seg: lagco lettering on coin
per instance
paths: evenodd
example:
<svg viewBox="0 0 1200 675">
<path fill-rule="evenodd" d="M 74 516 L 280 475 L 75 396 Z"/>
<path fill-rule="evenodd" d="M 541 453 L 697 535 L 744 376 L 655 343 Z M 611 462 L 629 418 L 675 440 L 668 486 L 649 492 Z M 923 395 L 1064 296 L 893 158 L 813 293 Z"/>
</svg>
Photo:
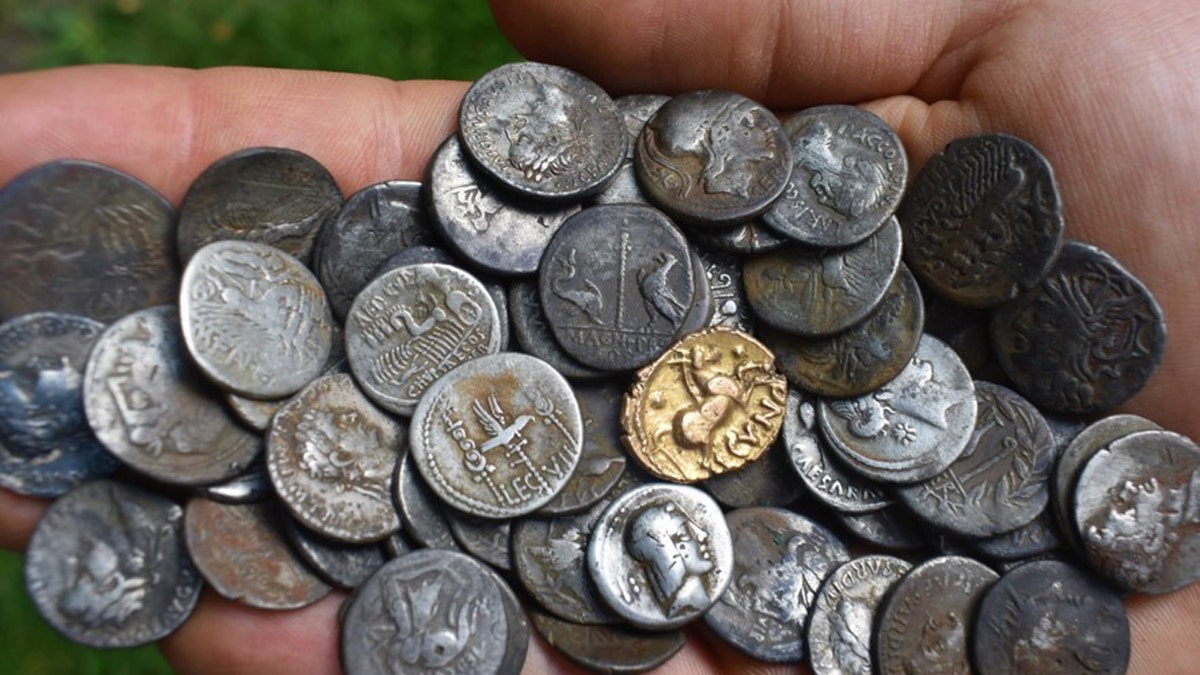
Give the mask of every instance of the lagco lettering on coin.
<svg viewBox="0 0 1200 675">
<path fill-rule="evenodd" d="M 581 456 L 583 430 L 579 407 L 567 381 L 543 361 L 520 353 L 503 353 L 476 358 L 452 370 L 432 385 L 417 405 L 410 430 L 410 451 L 417 469 L 435 494 L 450 506 L 464 512 L 486 518 L 503 519 L 531 513 L 550 501 L 569 480 Z"/>
<path fill-rule="evenodd" d="M 327 537 L 352 543 L 362 543 L 384 539 L 400 527 L 399 517 L 393 504 L 393 476 L 406 448 L 407 430 L 403 424 L 375 407 L 361 392 L 348 374 L 330 374 L 316 379 L 290 400 L 274 417 L 267 439 L 267 467 L 274 490 L 291 513 L 307 527 Z"/>
<path fill-rule="evenodd" d="M 865 555 L 840 565 L 828 575 L 813 601 L 805 634 L 809 653 L 808 662 L 815 675 L 872 675 L 874 660 L 871 649 L 874 620 L 880 604 L 895 583 L 912 568 L 911 564 L 901 559 L 885 555 Z"/>
<path fill-rule="evenodd" d="M 664 351 L 677 336 L 694 302 L 695 284 L 691 253 L 684 236 L 665 215 L 653 208 L 634 205 L 599 205 L 580 212 L 563 224 L 546 249 L 539 274 L 539 296 L 551 330 L 564 351 L 587 366 L 604 370 L 628 370 L 644 366 Z"/>
<path fill-rule="evenodd" d="M 1165 349 L 1166 333 L 1162 311 L 1148 289 L 1103 250 L 1080 242 L 1065 243 L 1057 261 L 1040 283 L 1010 303 L 996 309 L 992 316 L 991 337 L 1002 369 L 1013 381 L 1014 389 L 1039 406 L 1056 412 L 1093 413 L 1113 408 L 1136 394 L 1158 367 Z"/>
<path fill-rule="evenodd" d="M 769 110 L 744 96 L 729 91 L 705 90 L 681 94 L 664 103 L 647 122 L 638 139 L 634 160 L 639 182 L 651 202 L 682 221 L 700 225 L 732 225 L 745 222 L 761 214 L 784 191 L 792 169 L 792 152 L 781 124 Z"/>
<path fill-rule="evenodd" d="M 642 466 L 656 476 L 676 482 L 694 482 L 737 469 L 766 452 L 780 432 L 787 389 L 786 381 L 775 369 L 773 354 L 748 334 L 722 327 L 711 327 L 685 336 L 653 363 L 641 370 L 626 396 L 622 413 L 625 445 Z"/>
<path fill-rule="evenodd" d="M 355 379 L 373 401 L 390 412 L 406 416 L 411 415 L 418 400 L 433 383 L 457 365 L 476 357 L 497 352 L 500 342 L 499 317 L 494 303 L 481 283 L 473 276 L 457 268 L 437 263 L 422 263 L 395 268 L 377 277 L 358 295 L 347 319 L 345 335 L 348 360 Z"/>
<path fill-rule="evenodd" d="M 83 374 L 89 352 L 105 326 L 99 322 L 78 315 L 43 312 L 18 316 L 0 325 L 0 486 L 22 494 L 43 497 L 58 496 L 86 480 L 105 477 L 116 470 L 119 463 L 95 436 L 86 419 L 82 391 Z"/>
<path fill-rule="evenodd" d="M 27 313 L 51 311 L 82 315 L 108 323 L 139 309 L 176 300 L 181 270 L 175 259 L 175 211 L 165 198 L 140 181 L 108 167 L 80 160 L 62 160 L 35 167 L 12 179 L 0 192 L 0 276 L 5 280 L 5 291 L 0 296 L 0 319 Z"/>
<path fill-rule="evenodd" d="M 106 648 L 131 647 L 151 643 L 173 632 L 190 616 L 201 591 L 202 579 L 184 547 L 183 510 L 172 501 L 137 487 L 104 479 L 81 485 L 55 501 L 40 520 L 28 544 L 25 562 L 26 586 L 36 608 L 51 626 L 68 638 L 91 647 Z"/>
<path fill-rule="evenodd" d="M 199 369 L 224 388 L 246 396 L 264 399 L 281 398 L 297 391 L 324 370 L 332 345 L 333 321 L 327 300 L 315 276 L 295 258 L 273 247 L 249 241 L 215 241 L 196 252 L 185 269 L 180 299 L 180 313 L 185 342 Z"/>
<path fill-rule="evenodd" d="M 916 353 L 900 375 L 874 392 L 852 399 L 823 399 L 818 410 L 823 434 L 839 457 L 856 471 L 881 482 L 910 483 L 929 479 L 944 470 L 963 452 L 974 430 L 977 408 L 973 380 L 951 348 L 927 335 L 922 337 Z"/>
<path fill-rule="evenodd" d="M 184 519 L 188 552 L 206 581 L 223 597 L 262 609 L 294 609 L 310 605 L 329 593 L 330 587 L 307 568 L 295 554 L 285 538 L 279 520 L 282 515 L 271 501 L 246 504 L 226 504 L 194 496 L 186 505 Z"/>
<path fill-rule="evenodd" d="M 680 630 L 649 632 L 622 625 L 583 625 L 557 618 L 533 606 L 528 611 L 534 627 L 546 642 L 569 661 L 585 669 L 616 675 L 649 672 L 671 659 L 686 643 L 685 634 Z"/>
<path fill-rule="evenodd" d="M 792 150 L 793 168 L 785 190 L 762 217 L 766 224 L 787 237 L 811 246 L 824 247 L 844 247 L 860 242 L 878 229 L 895 211 L 904 195 L 908 172 L 907 156 L 898 135 L 879 117 L 858 107 L 847 105 L 827 105 L 806 109 L 790 117 L 784 125 Z"/>
<path fill-rule="evenodd" d="M 732 538 L 719 506 L 702 491 L 688 486 L 660 483 L 653 483 L 633 488 L 614 499 L 594 527 L 587 554 L 588 568 L 600 594 L 614 611 L 635 626 L 649 630 L 667 630 L 679 627 L 701 616 L 708 611 L 730 584 L 733 570 Z"/>
<path fill-rule="evenodd" d="M 734 561 L 731 584 L 703 619 L 714 632 L 739 650 L 755 659 L 775 663 L 801 663 L 805 656 L 804 629 L 819 588 L 830 572 L 850 559 L 848 549 L 832 532 L 804 516 L 779 508 L 751 507 L 728 512 L 725 517 L 733 537 Z"/>
<path fill-rule="evenodd" d="M 193 365 L 185 347 L 176 307 L 163 306 L 135 312 L 110 325 L 97 341 L 88 359 L 83 386 L 84 404 L 89 424 L 106 448 L 128 466 L 155 479 L 174 484 L 201 485 L 223 481 L 241 473 L 260 453 L 263 439 L 243 428 L 224 404 L 220 394 Z"/>
<path fill-rule="evenodd" d="M 910 188 L 898 215 L 904 230 L 906 262 L 930 290 L 965 306 L 988 307 L 1010 300 L 1041 282 L 1062 247 L 1063 224 L 1058 190 L 1049 163 L 1031 144 L 1010 135 L 991 134 L 957 139 L 927 161 Z"/>
<path fill-rule="evenodd" d="M 307 264 L 318 230 L 342 207 L 342 193 L 328 171 L 315 159 L 298 151 L 282 148 L 259 147 L 242 150 L 219 159 L 204 170 L 191 184 L 180 208 L 178 234 L 179 255 L 185 264 L 204 245 L 220 240 L 246 240 L 275 246 Z"/>
<path fill-rule="evenodd" d="M 973 662 L 981 675 L 1083 672 L 1110 675 L 1124 674 L 1129 663 L 1131 640 L 1129 623 L 1120 596 L 1090 573 L 1069 563 L 1048 560 L 1025 563 L 1008 572 L 988 590 L 981 600 L 971 639 Z"/>
<path fill-rule="evenodd" d="M 414 551 L 390 561 L 362 585 L 348 603 L 341 625 L 341 661 L 347 675 L 435 674 L 488 675 L 503 673 L 511 630 L 502 584 L 482 563 L 460 553 L 429 549 Z"/>
<path fill-rule="evenodd" d="M 613 101 L 602 88 L 578 74 L 561 67 L 541 63 L 525 62 L 504 65 L 483 75 L 465 92 L 459 113 L 459 134 L 465 151 L 486 174 L 515 191 L 539 199 L 574 199 L 597 192 L 615 175 L 627 151 L 625 124 Z"/>
</svg>

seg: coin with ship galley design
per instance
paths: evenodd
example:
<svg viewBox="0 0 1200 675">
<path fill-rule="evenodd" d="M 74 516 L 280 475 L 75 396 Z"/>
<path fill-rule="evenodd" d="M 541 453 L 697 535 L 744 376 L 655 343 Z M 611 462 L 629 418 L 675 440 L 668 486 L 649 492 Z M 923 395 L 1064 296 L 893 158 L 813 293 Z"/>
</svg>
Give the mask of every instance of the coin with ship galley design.
<svg viewBox="0 0 1200 675">
<path fill-rule="evenodd" d="M 416 467 L 430 488 L 447 504 L 466 513 L 493 519 L 509 518 L 530 513 L 550 501 L 568 483 L 582 453 L 583 426 L 579 407 L 567 381 L 544 361 L 520 353 L 502 353 L 477 358 L 455 368 L 433 384 L 417 404 L 410 429 L 410 452 Z"/>
</svg>

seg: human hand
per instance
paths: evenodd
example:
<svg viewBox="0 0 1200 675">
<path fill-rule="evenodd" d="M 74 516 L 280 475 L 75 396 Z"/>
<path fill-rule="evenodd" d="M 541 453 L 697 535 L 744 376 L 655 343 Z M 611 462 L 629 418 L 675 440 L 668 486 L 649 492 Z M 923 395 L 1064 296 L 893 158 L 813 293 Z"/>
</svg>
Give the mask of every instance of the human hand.
<svg viewBox="0 0 1200 675">
<path fill-rule="evenodd" d="M 1200 422 L 1188 401 L 1190 376 L 1200 371 L 1200 353 L 1190 347 L 1200 334 L 1200 276 L 1183 273 L 1200 252 L 1200 232 L 1188 222 L 1200 205 L 1197 114 L 1200 110 L 1200 52 L 1193 47 L 1200 9 L 1180 1 L 1104 5 L 1079 1 L 847 3 L 836 0 L 661 0 L 651 3 L 628 0 L 493 0 L 498 22 L 527 57 L 573 67 L 618 94 L 639 91 L 671 93 L 700 88 L 732 88 L 782 111 L 829 102 L 861 103 L 897 128 L 915 170 L 954 137 L 986 131 L 1005 131 L 1032 141 L 1054 165 L 1063 197 L 1067 236 L 1095 243 L 1112 253 L 1148 285 L 1163 306 L 1171 335 L 1162 367 L 1151 385 L 1125 408 L 1198 439 Z M 214 159 L 255 144 L 291 147 L 310 154 L 330 169 L 345 193 L 386 178 L 417 179 L 437 143 L 452 132 L 462 83 L 392 82 L 360 76 L 240 69 L 190 72 L 157 68 L 91 67 L 0 77 L 0 184 L 36 164 L 64 157 L 88 158 L 141 177 L 177 205 L 190 181 Z M 301 611 L 276 613 L 253 610 L 206 593 L 190 622 L 162 644 L 170 663 L 183 673 L 336 672 L 336 596 Z M 1174 595 L 1128 601 L 1134 637 L 1132 673 L 1190 672 L 1200 649 L 1189 634 L 1200 613 L 1200 590 L 1194 585 Z M 797 670 L 752 663 L 699 632 L 663 672 L 783 673 Z M 45 503 L 0 491 L 0 546 L 22 547 Z M 525 673 L 570 671 L 535 639 Z"/>
</svg>

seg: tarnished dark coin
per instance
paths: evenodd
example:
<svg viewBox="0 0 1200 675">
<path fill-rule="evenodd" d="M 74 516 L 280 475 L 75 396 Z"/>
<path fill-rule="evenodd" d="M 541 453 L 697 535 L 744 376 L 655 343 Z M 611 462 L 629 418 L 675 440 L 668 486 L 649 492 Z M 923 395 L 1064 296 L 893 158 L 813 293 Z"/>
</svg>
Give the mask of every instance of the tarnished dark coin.
<svg viewBox="0 0 1200 675">
<path fill-rule="evenodd" d="M 844 332 L 821 338 L 806 338 L 770 329 L 760 329 L 760 336 L 776 354 L 780 369 L 792 384 L 823 396 L 836 397 L 860 396 L 876 390 L 898 376 L 917 350 L 921 339 L 924 316 L 919 287 L 910 273 L 902 265 L 880 301 L 864 320 Z"/>
<path fill-rule="evenodd" d="M 1196 498 L 1200 485 L 1200 449 L 1189 439 L 1176 433 L 1162 430 L 1148 430 L 1130 434 L 1117 439 L 1095 453 L 1079 473 L 1074 493 L 1074 517 L 1082 537 L 1087 560 L 1095 570 L 1120 588 L 1142 593 L 1159 594 L 1174 591 L 1200 578 L 1200 502 Z"/>
<path fill-rule="evenodd" d="M 733 554 L 731 534 L 718 505 L 702 491 L 689 486 L 661 483 L 652 483 L 633 488 L 614 499 L 594 527 L 587 554 L 588 569 L 600 595 L 615 612 L 635 626 L 650 630 L 665 630 L 679 627 L 703 615 L 723 594 L 732 580 Z"/>
<path fill-rule="evenodd" d="M 732 508 L 742 508 L 754 506 L 781 507 L 792 503 L 801 496 L 801 488 L 792 470 L 782 435 L 759 458 L 744 465 L 738 470 L 708 478 L 698 485 L 723 505 Z"/>
<path fill-rule="evenodd" d="M 242 150 L 219 159 L 204 170 L 191 184 L 180 208 L 178 238 L 179 254 L 185 264 L 200 247 L 215 241 L 231 239 L 252 241 L 275 246 L 304 262 L 308 261 L 315 237 L 325 221 L 333 217 L 342 206 L 343 197 L 335 181 L 326 169 L 312 157 L 291 149 L 262 147 Z"/>
<path fill-rule="evenodd" d="M 771 112 L 756 102 L 729 91 L 707 90 L 684 93 L 674 97 L 659 108 L 646 124 L 637 142 L 634 161 L 639 182 L 651 202 L 683 221 L 703 225 L 731 225 L 745 222 L 763 213 L 785 188 L 792 169 L 792 151 L 781 124 Z"/>
<path fill-rule="evenodd" d="M 511 531 L 513 521 L 488 519 L 459 513 L 449 508 L 445 513 L 451 532 L 463 551 L 499 570 L 509 571 L 513 569 L 513 557 Z"/>
<path fill-rule="evenodd" d="M 714 309 L 709 325 L 722 325 L 749 333 L 753 332 L 754 318 L 744 290 L 741 262 L 737 256 L 727 253 L 712 251 L 698 246 L 695 250 L 700 259 L 700 266 L 697 272 L 701 270 L 706 278 L 713 297 Z"/>
<path fill-rule="evenodd" d="M 104 328 L 103 324 L 81 316 L 48 312 L 23 315 L 0 325 L 0 486 L 22 494 L 44 497 L 58 496 L 86 480 L 107 476 L 117 469 L 119 463 L 95 436 L 86 419 L 82 391 L 83 373 L 90 350 Z"/>
<path fill-rule="evenodd" d="M 395 268 L 377 277 L 359 294 L 347 318 L 345 337 L 348 361 L 356 379 L 367 395 L 386 410 L 401 415 L 411 415 L 418 400 L 435 381 L 456 366 L 475 357 L 494 353 L 499 349 L 500 329 L 496 307 L 481 283 L 467 272 L 444 264 L 424 263 Z"/>
<path fill-rule="evenodd" d="M 827 105 L 806 109 L 790 117 L 784 125 L 791 144 L 793 167 L 786 189 L 763 216 L 764 223 L 790 238 L 813 246 L 830 247 L 848 246 L 866 238 L 884 223 L 900 204 L 908 174 L 907 156 L 898 135 L 879 117 L 858 107 L 847 105 Z"/>
<path fill-rule="evenodd" d="M 943 341 L 956 352 L 975 379 L 998 381 L 997 374 L 1001 383 L 1005 378 L 992 351 L 989 334 L 989 314 L 986 310 L 964 307 L 933 293 L 923 293 L 925 307 L 925 331 Z"/>
<path fill-rule="evenodd" d="M 528 196 L 552 199 L 579 198 L 598 191 L 614 176 L 626 153 L 627 142 L 624 122 L 612 99 L 596 84 L 569 69 L 541 63 L 523 62 L 502 65 L 478 78 L 465 93 L 459 112 L 459 134 L 465 151 L 485 173 L 510 188 Z"/>
<path fill-rule="evenodd" d="M 403 531 L 410 535 L 414 541 L 424 547 L 457 551 L 461 549 L 454 537 L 442 505 L 436 496 L 430 490 L 414 466 L 411 453 L 406 453 L 399 464 L 394 480 L 395 502 L 401 519 Z"/>
<path fill-rule="evenodd" d="M 249 241 L 217 241 L 195 252 L 184 272 L 180 300 L 180 313 L 184 337 L 190 354 L 203 373 L 224 388 L 253 398 L 276 399 L 296 392 L 324 370 L 333 340 L 333 321 L 327 300 L 315 276 L 295 258 L 273 247 Z"/>
<path fill-rule="evenodd" d="M 504 669 L 511 659 L 506 658 L 511 630 L 502 583 L 482 563 L 462 554 L 438 550 L 418 550 L 391 560 L 359 588 L 344 611 L 341 629 L 341 661 L 347 675 L 436 674 L 487 675 L 518 672 Z"/>
<path fill-rule="evenodd" d="M 924 527 L 911 513 L 900 504 L 894 503 L 877 510 L 861 513 L 836 513 L 836 519 L 853 535 L 864 542 L 890 551 L 912 551 L 925 546 L 926 542 L 922 534 Z"/>
<path fill-rule="evenodd" d="M 981 597 L 999 577 L 995 571 L 972 559 L 956 556 L 945 556 L 929 560 L 914 568 L 898 582 L 879 608 L 874 636 L 877 671 L 882 675 L 910 675 L 916 673 L 937 673 L 949 675 L 971 675 L 968 636 Z"/>
<path fill-rule="evenodd" d="M 290 512 L 306 526 L 325 536 L 352 543 L 361 543 L 382 540 L 400 528 L 400 521 L 392 500 L 392 482 L 397 464 L 404 454 L 408 431 L 403 424 L 375 407 L 358 388 L 348 374 L 332 374 L 318 378 L 296 395 L 275 415 L 267 440 L 267 465 L 272 485 Z"/>
<path fill-rule="evenodd" d="M 165 198 L 137 179 L 107 167 L 81 160 L 62 160 L 35 167 L 12 179 L 0 192 L 0 277 L 5 280 L 5 291 L 0 296 L 0 319 L 40 311 L 73 313 L 108 323 L 136 310 L 175 301 L 181 272 L 175 257 L 175 211 Z"/>
<path fill-rule="evenodd" d="M 521 350 L 545 361 L 566 377 L 575 380 L 592 380 L 609 376 L 607 371 L 594 369 L 581 363 L 565 352 L 554 337 L 543 310 L 536 280 L 517 280 L 510 286 L 508 297 L 515 339 Z"/>
<path fill-rule="evenodd" d="M 715 313 L 715 299 L 701 260 L 695 248 L 690 248 L 690 255 L 694 288 L 693 300 L 678 329 L 678 335 L 682 336 L 703 329 L 713 324 L 712 320 Z"/>
<path fill-rule="evenodd" d="M 344 589 L 357 588 L 388 561 L 388 557 L 381 543 L 351 544 L 330 539 L 308 529 L 293 518 L 281 517 L 281 524 L 288 541 L 303 562 L 329 584 Z"/>
<path fill-rule="evenodd" d="M 1007 388 L 977 380 L 974 384 L 977 409 L 975 428 L 964 450 L 944 471 L 924 482 L 896 487 L 895 494 L 920 518 L 946 531 L 970 538 L 990 537 L 1025 526 L 1043 511 L 1048 501 L 1050 476 L 1056 459 L 1054 441 L 1042 416 L 1032 404 Z"/>
<path fill-rule="evenodd" d="M 264 400 L 245 397 L 234 393 L 226 392 L 224 401 L 242 423 L 249 427 L 258 431 L 265 431 L 269 429 L 273 417 L 283 405 L 287 402 L 288 398 Z"/>
<path fill-rule="evenodd" d="M 677 336 L 695 295 L 694 272 L 686 239 L 667 217 L 653 208 L 634 205 L 600 205 L 580 212 L 564 223 L 546 249 L 539 274 L 539 294 L 549 325 L 556 339 L 568 354 L 590 367 L 615 371 L 639 368 L 657 357 Z"/>
<path fill-rule="evenodd" d="M 864 241 L 851 247 L 831 250 L 793 246 L 747 258 L 743 267 L 743 280 L 747 297 L 757 318 L 785 332 L 810 337 L 830 336 L 844 331 L 865 319 L 880 302 L 894 279 L 900 264 L 901 239 L 899 226 L 893 218 Z"/>
<path fill-rule="evenodd" d="M 583 443 L 582 454 L 574 472 L 558 494 L 537 511 L 539 515 L 553 515 L 585 511 L 610 493 L 624 474 L 627 465 L 626 454 L 621 443 L 620 408 L 624 390 L 618 382 L 575 385 L 574 392 L 580 411 L 583 428 Z"/>
<path fill-rule="evenodd" d="M 506 519 L 530 513 L 547 503 L 562 489 L 575 469 L 582 451 L 582 423 L 578 405 L 567 381 L 544 362 L 524 354 L 504 353 L 476 358 L 452 370 L 435 382 L 417 404 L 410 430 L 410 449 L 415 465 L 434 493 L 450 506 L 469 514 L 495 519 Z"/>
<path fill-rule="evenodd" d="M 312 267 L 327 296 L 334 316 L 340 320 L 344 320 L 356 296 L 367 284 L 376 269 L 395 253 L 408 247 L 435 243 L 424 213 L 421 183 L 393 180 L 366 186 L 348 198 L 337 213 L 321 227 L 314 245 Z"/>
<path fill-rule="evenodd" d="M 637 180 L 634 159 L 636 143 L 645 124 L 664 103 L 669 100 L 669 96 L 653 94 L 632 94 L 617 98 L 614 102 L 624 121 L 628 135 L 628 143 L 625 157 L 613 179 L 598 193 L 592 198 L 594 202 L 600 204 L 631 203 L 649 205 Z"/>
<path fill-rule="evenodd" d="M 1165 349 L 1166 333 L 1162 312 L 1149 290 L 1103 250 L 1080 242 L 1065 243 L 1057 262 L 1039 284 L 1010 303 L 996 309 L 992 316 L 991 336 L 1000 364 L 1017 391 L 1041 407 L 1060 412 L 1093 413 L 1113 408 L 1136 394 L 1158 367 Z"/>
<path fill-rule="evenodd" d="M 129 647 L 151 643 L 173 632 L 189 617 L 201 592 L 202 580 L 185 547 L 183 533 L 183 509 L 166 498 L 126 484 L 103 480 L 82 484 L 53 503 L 37 525 L 26 549 L 25 582 L 34 606 L 50 625 L 71 640 L 99 648 Z"/>
<path fill-rule="evenodd" d="M 915 355 L 900 375 L 876 391 L 854 399 L 822 400 L 819 409 L 821 429 L 830 447 L 848 466 L 878 481 L 898 483 L 911 483 L 929 479 L 944 470 L 960 455 L 971 438 L 975 423 L 977 407 L 973 383 L 967 371 L 953 351 L 935 338 L 923 336 Z"/>
<path fill-rule="evenodd" d="M 255 461 L 243 472 L 232 478 L 222 482 L 195 488 L 195 494 L 217 501 L 228 503 L 247 503 L 264 501 L 275 496 L 274 488 L 271 484 L 264 461 Z"/>
<path fill-rule="evenodd" d="M 1045 158 L 1029 143 L 1009 135 L 992 134 L 960 138 L 950 143 L 943 152 L 930 157 L 912 184 L 898 213 L 904 232 L 906 262 L 930 290 L 966 306 L 989 307 L 1008 301 L 1041 282 L 1062 246 L 1063 225 L 1060 200 L 1051 168 Z"/>
<path fill-rule="evenodd" d="M 682 631 L 647 632 L 623 625 L 583 625 L 562 620 L 536 608 L 530 608 L 528 612 L 536 630 L 549 645 L 570 662 L 592 671 L 616 675 L 648 672 L 667 662 L 684 646 L 686 639 Z"/>
<path fill-rule="evenodd" d="M 157 480 L 175 484 L 198 485 L 223 481 L 241 473 L 260 453 L 263 439 L 243 428 L 224 405 L 219 392 L 195 369 L 186 350 L 176 308 L 170 305 L 138 311 L 112 324 L 99 338 L 89 356 L 83 387 L 85 409 L 90 426 L 104 445 L 125 464 Z"/>
<path fill-rule="evenodd" d="M 783 509 L 754 507 L 735 510 L 726 515 L 726 521 L 733 536 L 734 562 L 731 584 L 704 618 L 707 625 L 723 639 L 754 659 L 777 663 L 801 663 L 805 656 L 804 629 L 819 588 L 830 572 L 850 559 L 848 549 L 832 532 L 805 517 Z"/>
<path fill-rule="evenodd" d="M 1048 503 L 1047 508 L 1027 524 L 1013 530 L 985 539 L 969 542 L 973 549 L 990 560 L 1013 561 L 1044 555 L 1058 550 L 1063 542 Z"/>
<path fill-rule="evenodd" d="M 884 490 L 882 486 L 847 468 L 827 448 L 817 426 L 817 400 L 810 394 L 793 388 L 788 391 L 781 437 L 790 465 L 808 491 L 820 501 L 842 513 L 863 513 L 880 509 L 891 504 L 893 500 Z"/>
<path fill-rule="evenodd" d="M 1092 574 L 1067 563 L 1046 560 L 1027 563 L 1008 572 L 988 590 L 981 600 L 971 635 L 971 649 L 974 665 L 980 675 L 1039 675 L 1045 673 L 1087 673 L 1120 675 L 1125 673 L 1129 662 L 1131 642 L 1130 627 L 1121 598 Z"/>
<path fill-rule="evenodd" d="M 450 136 L 435 153 L 429 165 L 426 193 L 432 223 L 444 241 L 475 266 L 497 274 L 524 275 L 535 273 L 544 250 L 553 235 L 565 220 L 579 210 L 578 204 L 558 206 L 516 198 L 479 173 L 464 155 L 458 137 Z"/>
<path fill-rule="evenodd" d="M 186 505 L 184 521 L 188 552 L 206 581 L 223 597 L 263 609 L 294 609 L 312 604 L 329 593 L 330 587 L 307 568 L 297 557 L 284 537 L 279 513 L 272 502 L 245 504 L 227 504 L 194 496 Z"/>
<path fill-rule="evenodd" d="M 755 220 L 742 223 L 719 227 L 692 227 L 687 229 L 688 237 L 703 246 L 718 251 L 743 255 L 767 252 L 790 244 L 791 240 L 779 235 Z"/>
<path fill-rule="evenodd" d="M 901 559 L 885 555 L 866 555 L 842 564 L 829 574 L 813 601 L 805 633 L 808 646 L 808 661 L 814 675 L 872 675 L 874 660 L 871 648 L 874 619 L 879 606 L 894 584 L 912 568 L 911 564 Z"/>
</svg>

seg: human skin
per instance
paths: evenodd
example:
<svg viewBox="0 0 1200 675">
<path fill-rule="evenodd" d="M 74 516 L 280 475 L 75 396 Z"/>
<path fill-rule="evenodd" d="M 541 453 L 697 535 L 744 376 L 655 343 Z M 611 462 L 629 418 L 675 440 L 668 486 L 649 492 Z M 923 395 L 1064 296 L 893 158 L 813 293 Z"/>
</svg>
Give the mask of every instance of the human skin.
<svg viewBox="0 0 1200 675">
<path fill-rule="evenodd" d="M 981 132 L 1006 132 L 1028 139 L 1049 158 L 1061 189 L 1067 237 L 1101 245 L 1144 281 L 1162 305 L 1170 333 L 1163 365 L 1148 387 L 1122 408 L 1192 437 L 1200 437 L 1200 422 L 1190 385 L 1200 368 L 1200 275 L 1190 271 L 1200 253 L 1200 230 L 1191 223 L 1200 209 L 1200 78 L 1200 4 L 1184 0 L 1129 3 L 1100 0 L 1016 1 L 890 0 L 868 3 L 826 0 L 493 0 L 497 23 L 527 57 L 575 68 L 616 94 L 716 88 L 734 89 L 781 112 L 824 103 L 857 103 L 881 116 L 899 132 L 915 170 L 954 137 Z M 452 132 L 465 83 L 391 81 L 354 75 L 237 68 L 194 71 L 144 67 L 95 66 L 0 76 L 0 185 L 33 165 L 65 157 L 92 159 L 140 177 L 178 205 L 190 181 L 218 157 L 249 146 L 286 146 L 308 153 L 328 167 L 346 194 L 383 179 L 419 179 L 436 144 Z M 336 595 L 302 611 L 275 613 L 250 609 L 206 593 L 190 622 L 161 644 L 169 661 L 182 673 L 336 673 Z M 1132 674 L 1194 673 L 1200 645 L 1192 634 L 1200 616 L 1200 587 L 1193 585 L 1173 595 L 1127 599 L 1133 634 Z M 746 660 L 698 628 L 683 650 L 661 673 L 800 673 L 801 667 L 768 666 Z M 0 491 L 0 546 L 20 550 L 47 502 Z M 534 639 L 524 673 L 575 672 Z"/>
</svg>

